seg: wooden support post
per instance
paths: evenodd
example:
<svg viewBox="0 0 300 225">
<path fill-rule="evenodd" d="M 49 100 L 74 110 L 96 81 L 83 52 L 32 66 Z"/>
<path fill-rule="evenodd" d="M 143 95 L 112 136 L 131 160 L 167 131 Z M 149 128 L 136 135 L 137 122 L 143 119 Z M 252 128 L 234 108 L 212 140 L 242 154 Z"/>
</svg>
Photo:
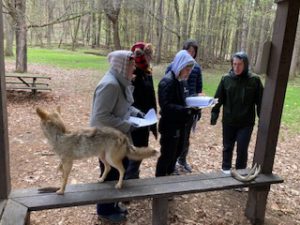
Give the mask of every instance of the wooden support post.
<svg viewBox="0 0 300 225">
<path fill-rule="evenodd" d="M 164 197 L 162 198 L 153 198 L 152 207 L 152 225 L 167 225 L 168 223 L 168 198 Z"/>
<path fill-rule="evenodd" d="M 2 5 L 2 0 L 0 3 L 0 199 L 5 199 L 8 197 L 11 187 L 10 181 L 9 158 L 9 152 L 8 131 L 7 118 L 6 99 L 5 76 L 4 58 L 3 51 L 4 53 L 3 40 L 3 28 Z"/>
<path fill-rule="evenodd" d="M 279 0 L 275 1 L 278 5 L 274 26 L 271 51 L 266 80 L 262 104 L 259 125 L 253 162 L 262 165 L 262 173 L 268 174 L 272 173 L 280 124 L 281 117 L 288 78 L 295 38 L 300 4 L 300 0 Z M 265 209 L 269 186 L 268 185 L 264 191 L 254 188 L 250 189 L 248 197 L 248 201 L 245 215 L 255 224 L 264 224 Z"/>
<path fill-rule="evenodd" d="M 30 215 L 27 207 L 16 202 L 12 200 L 8 200 L 7 204 L 4 211 L 3 215 L 0 222 L 0 225 L 25 225 L 30 223 L 29 218 Z"/>
</svg>

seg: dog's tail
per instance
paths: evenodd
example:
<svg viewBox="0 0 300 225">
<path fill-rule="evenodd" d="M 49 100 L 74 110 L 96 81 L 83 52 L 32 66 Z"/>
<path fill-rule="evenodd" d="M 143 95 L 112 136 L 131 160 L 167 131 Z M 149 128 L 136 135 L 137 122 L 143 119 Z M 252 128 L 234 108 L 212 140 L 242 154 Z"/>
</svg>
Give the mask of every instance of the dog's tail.
<svg viewBox="0 0 300 225">
<path fill-rule="evenodd" d="M 128 150 L 126 155 L 129 159 L 133 160 L 137 160 L 139 161 L 145 158 L 148 158 L 156 155 L 159 153 L 156 150 L 150 147 L 136 147 L 132 145 L 128 145 Z"/>
</svg>

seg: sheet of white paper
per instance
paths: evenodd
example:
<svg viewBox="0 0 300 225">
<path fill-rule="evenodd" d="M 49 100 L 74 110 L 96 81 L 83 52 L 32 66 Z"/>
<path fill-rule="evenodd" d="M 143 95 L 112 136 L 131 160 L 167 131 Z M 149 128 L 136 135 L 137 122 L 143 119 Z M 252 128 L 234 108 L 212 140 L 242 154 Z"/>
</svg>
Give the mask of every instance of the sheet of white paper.
<svg viewBox="0 0 300 225">
<path fill-rule="evenodd" d="M 186 103 L 188 107 L 195 107 L 202 108 L 213 107 L 218 101 L 218 99 L 214 99 L 213 97 L 203 96 L 194 96 L 192 97 L 187 97 L 186 99 Z"/>
<path fill-rule="evenodd" d="M 149 126 L 154 124 L 157 123 L 158 120 L 156 114 L 155 110 L 153 108 L 151 109 L 147 112 L 147 113 L 144 118 L 135 117 L 131 116 L 129 119 L 129 121 L 138 125 L 138 127 L 140 127 Z"/>
</svg>

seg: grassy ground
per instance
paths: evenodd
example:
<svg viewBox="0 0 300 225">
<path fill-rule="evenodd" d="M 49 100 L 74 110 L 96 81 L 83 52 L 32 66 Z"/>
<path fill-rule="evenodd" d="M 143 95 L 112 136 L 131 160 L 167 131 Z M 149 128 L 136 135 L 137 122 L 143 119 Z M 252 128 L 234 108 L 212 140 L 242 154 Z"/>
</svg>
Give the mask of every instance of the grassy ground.
<svg viewBox="0 0 300 225">
<path fill-rule="evenodd" d="M 83 50 L 77 51 L 71 51 L 63 49 L 58 49 L 52 50 L 54 49 L 36 48 L 28 48 L 28 63 L 35 63 L 51 65 L 68 69 L 93 69 L 102 71 L 106 71 L 108 69 L 108 65 L 106 57 L 93 54 L 85 54 Z M 89 50 L 89 52 L 97 53 L 97 52 Z M 8 60 L 12 60 L 14 58 L 8 58 Z"/>
<path fill-rule="evenodd" d="M 107 57 L 93 54 L 84 54 L 85 50 L 71 51 L 60 49 L 28 48 L 28 63 L 35 63 L 51 65 L 69 69 L 92 69 L 100 71 L 103 73 L 109 68 Z M 289 82 L 287 89 L 283 112 L 282 120 L 283 124 L 289 127 L 294 132 L 300 132 L 300 83 L 300 78 L 297 78 Z M 229 67 L 227 69 L 225 66 L 215 69 L 204 69 L 203 74 L 204 92 L 209 96 L 213 96 L 222 75 L 228 71 Z M 155 87 L 157 87 L 159 81 L 163 75 L 167 65 L 163 64 L 155 67 L 153 71 Z M 95 50 L 87 50 L 90 52 L 97 53 Z M 5 60 L 14 60 L 14 58 L 8 58 Z"/>
</svg>

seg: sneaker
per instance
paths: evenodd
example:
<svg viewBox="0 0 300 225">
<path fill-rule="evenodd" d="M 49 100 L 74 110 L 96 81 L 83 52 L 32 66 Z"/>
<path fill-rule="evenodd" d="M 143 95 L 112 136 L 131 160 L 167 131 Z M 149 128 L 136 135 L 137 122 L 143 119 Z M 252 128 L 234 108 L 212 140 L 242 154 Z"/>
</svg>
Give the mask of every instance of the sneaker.
<svg viewBox="0 0 300 225">
<path fill-rule="evenodd" d="M 178 166 L 179 165 L 182 167 L 185 172 L 191 173 L 192 171 L 192 169 L 190 165 L 184 160 L 185 161 L 178 160 L 177 164 L 178 162 Z"/>
<path fill-rule="evenodd" d="M 241 187 L 239 188 L 235 188 L 234 190 L 238 192 L 248 192 L 248 188 L 246 187 Z"/>
<path fill-rule="evenodd" d="M 102 220 L 112 223 L 120 223 L 126 221 L 126 216 L 122 213 L 112 213 L 114 214 L 104 215 L 98 215 L 98 217 L 101 221 Z"/>
<path fill-rule="evenodd" d="M 230 175 L 231 174 L 231 170 L 230 169 L 228 170 L 221 169 L 222 173 L 227 174 L 225 175 Z"/>
</svg>

